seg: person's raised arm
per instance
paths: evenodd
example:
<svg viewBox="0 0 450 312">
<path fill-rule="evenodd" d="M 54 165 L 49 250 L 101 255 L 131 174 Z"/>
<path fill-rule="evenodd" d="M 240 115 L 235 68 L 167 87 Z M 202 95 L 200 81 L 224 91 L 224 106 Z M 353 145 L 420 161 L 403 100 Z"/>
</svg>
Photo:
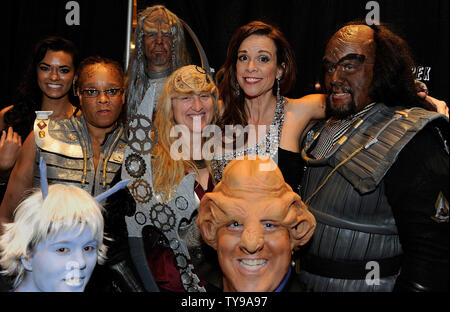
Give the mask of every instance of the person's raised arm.
<svg viewBox="0 0 450 312">
<path fill-rule="evenodd" d="M 36 152 L 34 134 L 32 131 L 28 136 L 22 148 L 18 158 L 9 178 L 7 189 L 0 207 L 0 224 L 7 222 L 11 222 L 14 211 L 22 198 L 23 198 L 24 192 L 32 187 L 33 169 Z"/>
<path fill-rule="evenodd" d="M 298 99 L 290 99 L 288 100 L 285 112 L 285 122 L 283 126 L 282 136 L 281 138 L 280 147 L 285 150 L 298 153 L 299 151 L 299 140 L 306 127 L 311 120 L 322 119 L 325 117 L 325 106 L 326 96 L 323 94 L 311 94 Z"/>
<path fill-rule="evenodd" d="M 306 112 L 310 120 L 322 119 L 325 118 L 326 96 L 325 94 L 310 94 L 295 100 L 297 106 L 300 111 L 297 113 L 302 113 Z"/>
<path fill-rule="evenodd" d="M 1 131 L 0 142 L 0 178 L 7 178 L 10 170 L 13 167 L 18 156 L 22 145 L 21 141 L 21 137 L 15 132 L 14 132 L 12 127 L 8 127 L 7 131 L 3 130 Z"/>
<path fill-rule="evenodd" d="M 0 130 L 5 130 L 7 126 L 4 120 L 4 117 L 7 112 L 14 107 L 12 106 L 14 105 L 10 105 L 10 106 L 4 108 L 0 110 Z"/>
</svg>

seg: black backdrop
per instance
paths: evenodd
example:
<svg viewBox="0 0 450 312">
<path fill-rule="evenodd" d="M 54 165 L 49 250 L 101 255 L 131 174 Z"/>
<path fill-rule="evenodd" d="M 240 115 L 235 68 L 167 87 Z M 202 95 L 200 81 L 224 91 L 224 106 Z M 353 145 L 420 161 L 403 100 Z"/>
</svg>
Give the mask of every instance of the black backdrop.
<svg viewBox="0 0 450 312">
<path fill-rule="evenodd" d="M 0 73 L 2 94 L 6 94 L 0 107 L 8 106 L 23 74 L 31 60 L 32 51 L 35 43 L 47 35 L 60 35 L 75 42 L 80 52 L 81 58 L 91 55 L 99 55 L 111 57 L 119 61 L 123 60 L 125 44 L 127 13 L 127 0 L 76 0 L 80 7 L 80 25 L 68 26 L 66 22 L 66 15 L 71 12 L 65 8 L 69 0 L 8 0 L 1 3 L 3 13 L 0 22 L 5 24 L 2 28 L 5 32 L 2 38 L 2 69 Z"/>
<path fill-rule="evenodd" d="M 205 49 L 211 66 L 217 71 L 225 59 L 227 44 L 233 31 L 238 27 L 252 20 L 260 19 L 279 26 L 294 47 L 299 71 L 296 88 L 289 96 L 296 97 L 313 92 L 313 86 L 316 79 L 324 46 L 328 38 L 340 25 L 353 19 L 364 18 L 370 12 L 366 8 L 367 0 L 182 0 L 165 0 L 158 1 L 138 0 L 138 11 L 152 4 L 163 4 L 187 22 L 197 35 Z M 67 26 L 65 20 L 66 15 L 69 11 L 65 9 L 67 0 L 8 0 L 2 3 L 6 33 L 3 39 L 2 50 L 7 53 L 2 57 L 1 86 L 4 96 L 4 101 L 0 107 L 9 105 L 13 92 L 22 76 L 24 68 L 28 62 L 32 47 L 38 39 L 48 34 L 61 34 L 74 41 L 78 46 L 83 57 L 93 54 L 108 56 L 123 62 L 125 43 L 127 0 L 78 0 L 80 7 L 81 21 L 79 26 Z M 414 54 L 417 66 L 423 67 L 425 75 L 418 75 L 428 86 L 432 95 L 449 102 L 449 0 L 378 0 L 380 8 L 380 20 L 394 25 L 396 30 L 408 41 Z"/>
</svg>

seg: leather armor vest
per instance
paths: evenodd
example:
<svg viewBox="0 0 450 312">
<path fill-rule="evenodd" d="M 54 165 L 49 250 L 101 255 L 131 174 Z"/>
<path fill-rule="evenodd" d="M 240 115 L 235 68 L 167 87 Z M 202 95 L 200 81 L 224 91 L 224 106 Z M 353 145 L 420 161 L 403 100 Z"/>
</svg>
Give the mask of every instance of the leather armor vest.
<svg viewBox="0 0 450 312">
<path fill-rule="evenodd" d="M 411 139 L 431 121 L 441 117 L 442 115 L 416 108 L 408 110 L 387 107 L 383 104 L 377 104 L 364 116 L 355 122 L 328 154 L 325 158 L 318 160 L 310 159 L 308 152 L 314 148 L 314 144 L 320 135 L 320 130 L 325 127 L 325 122 L 319 124 L 308 133 L 302 154 L 307 163 L 307 167 L 302 183 L 302 197 L 316 218 L 317 224 L 315 232 L 300 259 L 300 279 L 316 291 L 392 291 L 400 268 L 402 250 L 392 210 L 385 195 L 383 178 L 395 161 L 401 151 Z M 365 281 L 372 268 L 370 261 L 376 261 L 380 266 L 380 280 L 378 285 Z"/>
<path fill-rule="evenodd" d="M 50 184 L 61 183 L 74 185 L 83 189 L 95 196 L 109 189 L 111 183 L 116 173 L 120 170 L 126 146 L 123 133 L 124 131 L 122 126 L 117 127 L 113 132 L 108 135 L 102 147 L 96 172 L 94 168 L 93 155 L 88 129 L 83 116 L 67 119 L 63 118 L 47 119 L 42 120 L 36 119 L 34 126 L 35 141 L 37 149 L 34 170 L 33 186 L 39 186 L 39 158 L 43 157 L 47 165 L 47 177 Z"/>
</svg>

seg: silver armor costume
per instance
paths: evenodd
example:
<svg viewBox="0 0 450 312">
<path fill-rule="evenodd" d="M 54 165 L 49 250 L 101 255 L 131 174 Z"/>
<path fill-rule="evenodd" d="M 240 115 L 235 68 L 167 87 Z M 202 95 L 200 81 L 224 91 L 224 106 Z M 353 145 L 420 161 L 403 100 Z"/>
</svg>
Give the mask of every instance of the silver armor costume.
<svg viewBox="0 0 450 312">
<path fill-rule="evenodd" d="M 376 104 L 366 113 L 354 119 L 352 125 L 341 136 L 322 159 L 312 159 L 313 150 L 323 148 L 317 145 L 321 132 L 326 126 L 325 122 L 320 123 L 308 133 L 302 152 L 302 156 L 308 164 L 302 183 L 302 197 L 318 221 L 315 233 L 309 245 L 300 259 L 300 277 L 302 281 L 312 287 L 314 291 L 392 291 L 400 269 L 402 249 L 392 209 L 386 197 L 383 179 L 396 160 L 399 154 L 412 138 L 429 123 L 442 115 L 416 108 L 405 110 L 401 108 L 389 108 L 382 104 Z M 377 261 L 380 266 L 380 285 L 365 282 L 370 270 L 366 265 L 371 261 Z"/>
<path fill-rule="evenodd" d="M 43 157 L 47 164 L 47 175 L 49 183 L 64 183 L 77 186 L 85 190 L 94 196 L 98 195 L 108 189 L 116 173 L 120 170 L 126 145 L 123 127 L 119 126 L 108 135 L 102 147 L 96 171 L 94 168 L 93 153 L 87 126 L 84 119 L 81 115 L 80 117 L 71 117 L 70 119 L 60 118 L 42 120 L 36 119 L 34 126 L 34 132 L 37 151 L 36 154 L 36 164 L 34 171 L 33 186 L 39 186 L 39 173 L 38 166 L 40 157 Z"/>
</svg>

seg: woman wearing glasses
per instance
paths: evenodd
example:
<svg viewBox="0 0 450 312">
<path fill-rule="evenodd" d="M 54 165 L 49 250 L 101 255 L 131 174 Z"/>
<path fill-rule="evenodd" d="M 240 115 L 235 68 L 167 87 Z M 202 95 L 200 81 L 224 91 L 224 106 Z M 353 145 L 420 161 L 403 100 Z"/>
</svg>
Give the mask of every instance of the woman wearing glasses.
<svg viewBox="0 0 450 312">
<path fill-rule="evenodd" d="M 124 87 L 124 75 L 121 65 L 113 60 L 100 57 L 89 57 L 81 63 L 76 76 L 78 86 L 77 91 L 83 115 L 66 118 L 49 118 L 46 112 L 38 113 L 34 126 L 34 132 L 30 134 L 25 142 L 10 178 L 5 196 L 0 207 L 0 223 L 11 221 L 14 210 L 26 190 L 39 184 L 39 172 L 37 165 L 40 157 L 44 158 L 48 166 L 47 175 L 50 183 L 65 183 L 79 186 L 95 196 L 109 188 L 114 176 L 120 170 L 125 146 L 123 124 L 121 117 L 125 115 L 124 104 L 125 100 Z"/>
<path fill-rule="evenodd" d="M 46 37 L 36 44 L 31 62 L 17 91 L 13 104 L 0 110 L 0 184 L 6 184 L 10 172 L 19 154 L 22 144 L 32 129 L 35 115 L 34 111 L 42 110 L 53 111 L 52 117 L 68 117 L 81 114 L 75 106 L 75 97 L 72 96 L 71 89 L 77 63 L 77 49 L 72 42 L 61 37 Z M 3 197 L 4 189 L 0 193 L 0 199 Z"/>
</svg>

